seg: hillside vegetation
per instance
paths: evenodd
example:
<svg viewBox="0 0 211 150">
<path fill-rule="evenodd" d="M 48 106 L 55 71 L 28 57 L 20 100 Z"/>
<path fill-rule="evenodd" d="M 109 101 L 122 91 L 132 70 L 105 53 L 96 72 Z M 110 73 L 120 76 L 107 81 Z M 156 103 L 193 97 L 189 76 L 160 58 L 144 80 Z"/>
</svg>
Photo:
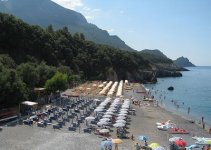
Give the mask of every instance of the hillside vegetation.
<svg viewBox="0 0 211 150">
<path fill-rule="evenodd" d="M 58 72 L 68 75 L 68 82 L 71 83 L 74 79 L 91 80 L 104 80 L 111 79 L 116 80 L 129 78 L 128 73 L 131 73 L 129 77 L 133 80 L 141 80 L 134 75 L 139 73 L 139 70 L 150 70 L 151 68 L 149 62 L 142 57 L 141 53 L 124 51 L 105 45 L 98 45 L 92 42 L 86 41 L 84 35 L 78 33 L 71 35 L 67 27 L 54 31 L 52 25 L 44 29 L 38 26 L 32 26 L 27 24 L 11 15 L 0 13 L 0 70 L 0 91 L 1 99 L 0 101 L 1 105 L 8 106 L 14 105 L 21 101 L 28 99 L 33 100 L 34 98 L 33 87 L 42 87 L 46 85 L 47 80 L 53 77 Z"/>
</svg>

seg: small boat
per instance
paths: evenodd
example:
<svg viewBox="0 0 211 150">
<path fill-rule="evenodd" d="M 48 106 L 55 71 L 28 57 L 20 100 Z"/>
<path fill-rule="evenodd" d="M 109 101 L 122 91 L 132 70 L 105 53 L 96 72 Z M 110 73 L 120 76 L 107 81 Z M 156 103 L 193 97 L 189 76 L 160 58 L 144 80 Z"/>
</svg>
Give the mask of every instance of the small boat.
<svg viewBox="0 0 211 150">
<path fill-rule="evenodd" d="M 177 128 L 170 128 L 169 131 L 169 133 L 174 134 L 189 134 L 189 131 L 183 129 Z"/>
<path fill-rule="evenodd" d="M 164 125 L 161 125 L 157 126 L 157 129 L 165 131 L 169 130 L 167 129 L 175 128 L 177 126 L 174 124 L 168 124 Z"/>
</svg>

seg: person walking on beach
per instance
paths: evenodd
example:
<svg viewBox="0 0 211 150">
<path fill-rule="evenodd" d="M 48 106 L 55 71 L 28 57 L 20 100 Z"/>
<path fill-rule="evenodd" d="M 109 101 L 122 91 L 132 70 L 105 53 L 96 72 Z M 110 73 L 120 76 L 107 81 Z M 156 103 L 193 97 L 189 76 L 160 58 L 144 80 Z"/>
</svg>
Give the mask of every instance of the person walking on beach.
<svg viewBox="0 0 211 150">
<path fill-rule="evenodd" d="M 202 125 L 204 121 L 204 117 L 201 118 L 202 123 Z"/>
<path fill-rule="evenodd" d="M 137 142 L 135 146 L 136 150 L 140 150 L 141 148 Z"/>
<path fill-rule="evenodd" d="M 145 139 L 144 143 L 147 148 L 148 145 L 147 140 Z"/>
<path fill-rule="evenodd" d="M 188 107 L 188 115 L 190 112 L 190 107 Z"/>
</svg>

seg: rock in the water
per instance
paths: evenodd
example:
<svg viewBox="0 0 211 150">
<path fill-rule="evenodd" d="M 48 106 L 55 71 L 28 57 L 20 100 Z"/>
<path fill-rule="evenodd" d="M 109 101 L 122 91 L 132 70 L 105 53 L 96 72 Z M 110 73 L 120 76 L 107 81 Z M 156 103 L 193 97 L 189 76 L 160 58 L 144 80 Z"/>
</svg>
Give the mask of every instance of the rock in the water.
<svg viewBox="0 0 211 150">
<path fill-rule="evenodd" d="M 171 91 L 175 89 L 173 88 L 175 87 L 172 86 L 168 87 L 168 90 L 172 90 Z"/>
</svg>

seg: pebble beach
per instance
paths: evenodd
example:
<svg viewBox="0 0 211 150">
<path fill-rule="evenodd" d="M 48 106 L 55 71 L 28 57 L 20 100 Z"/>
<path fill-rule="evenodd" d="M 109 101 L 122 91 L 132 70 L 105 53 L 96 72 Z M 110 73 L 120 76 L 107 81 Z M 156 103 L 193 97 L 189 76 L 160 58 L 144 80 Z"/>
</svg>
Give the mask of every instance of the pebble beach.
<svg viewBox="0 0 211 150">
<path fill-rule="evenodd" d="M 119 150 L 135 150 L 135 143 L 144 144 L 143 142 L 138 140 L 137 137 L 140 135 L 145 135 L 149 137 L 148 143 L 158 143 L 165 148 L 169 150 L 169 143 L 168 139 L 174 136 L 180 136 L 186 141 L 188 145 L 192 144 L 196 141 L 191 138 L 194 136 L 207 137 L 211 137 L 210 134 L 199 125 L 192 123 L 188 120 L 182 117 L 169 112 L 162 108 L 153 104 L 152 102 L 145 102 L 141 101 L 141 105 L 131 105 L 136 111 L 136 116 L 130 115 L 131 120 L 128 131 L 128 136 L 134 135 L 134 141 L 130 139 L 123 139 L 123 143 L 119 145 Z M 3 127 L 3 131 L 0 132 L 0 150 L 42 150 L 46 149 L 57 150 L 100 150 L 100 144 L 104 137 L 97 135 L 93 133 L 84 133 L 78 130 L 74 132 L 68 131 L 66 126 L 59 130 L 55 130 L 51 127 L 43 128 L 38 127 L 35 125 L 31 126 L 25 125 L 18 125 L 10 127 Z M 168 120 L 170 120 L 175 123 L 177 127 L 182 128 L 189 131 L 189 134 L 179 135 L 172 135 L 167 131 L 157 130 L 155 123 L 158 122 L 164 122 Z M 145 92 L 141 92 L 137 93 L 134 91 L 144 91 L 143 86 L 137 86 L 130 90 L 124 91 L 124 98 L 129 98 L 133 97 L 140 100 L 145 96 L 149 96 Z M 113 128 L 114 131 L 110 133 L 110 138 L 116 138 L 116 130 L 117 129 Z"/>
</svg>

